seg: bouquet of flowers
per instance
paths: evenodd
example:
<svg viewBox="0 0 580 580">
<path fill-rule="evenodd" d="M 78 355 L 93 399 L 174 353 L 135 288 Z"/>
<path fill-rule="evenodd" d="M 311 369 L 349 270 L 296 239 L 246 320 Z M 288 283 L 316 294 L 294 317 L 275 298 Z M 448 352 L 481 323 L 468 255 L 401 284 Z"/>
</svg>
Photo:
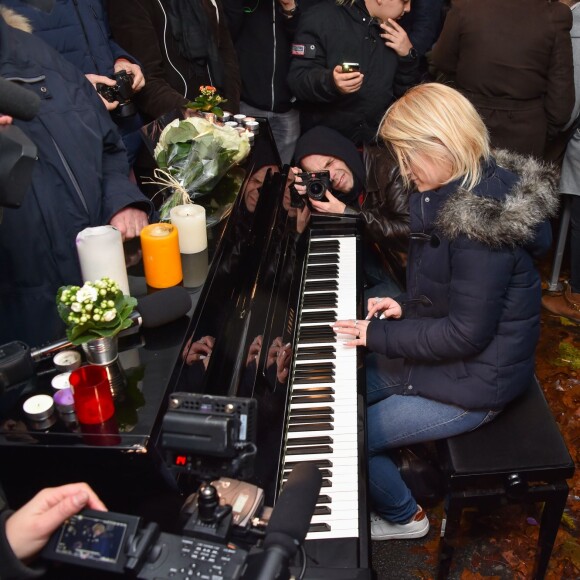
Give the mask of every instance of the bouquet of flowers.
<svg viewBox="0 0 580 580">
<path fill-rule="evenodd" d="M 58 312 L 61 318 L 67 325 L 66 334 L 70 342 L 75 345 L 80 345 L 92 339 L 103 337 L 113 337 L 123 330 L 131 326 L 132 322 L 129 318 L 137 304 L 137 300 L 130 296 L 124 295 L 119 286 L 116 282 L 106 276 L 99 280 L 91 282 L 85 282 L 82 287 L 71 285 L 59 288 L 56 299 Z"/>
<path fill-rule="evenodd" d="M 224 112 L 219 105 L 228 101 L 224 99 L 216 92 L 216 88 L 212 86 L 199 86 L 200 94 L 192 101 L 186 105 L 187 108 L 204 112 L 210 112 L 221 118 Z"/>
<path fill-rule="evenodd" d="M 176 119 L 164 128 L 153 153 L 159 168 L 155 171 L 156 183 L 174 191 L 160 207 L 161 220 L 168 220 L 171 208 L 177 205 L 189 203 L 209 193 L 233 166 L 239 163 L 248 155 L 250 148 L 248 135 L 237 131 L 231 127 L 217 125 L 201 117 L 191 117 L 184 119 Z"/>
</svg>

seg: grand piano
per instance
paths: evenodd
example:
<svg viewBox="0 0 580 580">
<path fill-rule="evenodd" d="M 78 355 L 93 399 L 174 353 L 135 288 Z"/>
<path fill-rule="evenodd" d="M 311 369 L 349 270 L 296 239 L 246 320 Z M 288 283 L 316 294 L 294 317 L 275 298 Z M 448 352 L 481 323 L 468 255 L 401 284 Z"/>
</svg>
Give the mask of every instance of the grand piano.
<svg viewBox="0 0 580 580">
<path fill-rule="evenodd" d="M 141 511 L 134 501 L 135 485 L 157 498 L 172 488 L 171 478 L 165 467 L 159 447 L 162 419 L 174 393 L 195 393 L 217 396 L 253 398 L 258 402 L 255 426 L 257 452 L 249 481 L 265 490 L 265 504 L 273 507 L 294 464 L 309 461 L 321 469 L 323 483 L 305 544 L 309 578 L 365 578 L 370 566 L 368 531 L 364 376 L 360 351 L 346 347 L 330 328 L 333 320 L 362 317 L 360 233 L 355 219 L 336 216 L 311 215 L 308 210 L 293 207 L 286 169 L 281 166 L 267 122 L 261 119 L 261 131 L 245 165 L 246 177 L 226 223 L 211 233 L 211 261 L 204 285 L 192 292 L 195 306 L 186 318 L 156 331 L 143 332 L 141 352 L 146 361 L 140 389 L 145 400 L 130 431 L 117 430 L 118 439 L 95 445 L 77 433 L 66 433 L 64 429 L 27 433 L 34 442 L 13 434 L 22 395 L 31 391 L 29 386 L 0 400 L 0 458 L 5 486 L 18 505 L 23 490 L 85 476 L 115 511 Z M 6 465 L 24 460 L 25 465 L 17 474 L 6 474 Z M 195 349 L 201 342 L 212 346 L 209 357 Z M 47 378 L 34 381 L 35 392 L 46 387 Z M 140 273 L 130 277 L 133 286 Z"/>
</svg>

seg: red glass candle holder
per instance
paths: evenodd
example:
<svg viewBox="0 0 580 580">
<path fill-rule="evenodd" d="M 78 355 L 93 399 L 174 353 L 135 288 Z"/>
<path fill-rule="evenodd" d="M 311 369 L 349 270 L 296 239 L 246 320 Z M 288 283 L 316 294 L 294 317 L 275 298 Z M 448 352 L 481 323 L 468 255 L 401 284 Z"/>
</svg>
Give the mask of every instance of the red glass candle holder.
<svg viewBox="0 0 580 580">
<path fill-rule="evenodd" d="M 69 379 L 73 393 L 75 410 L 79 423 L 84 424 L 97 424 L 105 422 L 113 416 L 115 409 L 110 386 L 105 368 L 97 365 L 86 365 L 72 371 Z"/>
</svg>

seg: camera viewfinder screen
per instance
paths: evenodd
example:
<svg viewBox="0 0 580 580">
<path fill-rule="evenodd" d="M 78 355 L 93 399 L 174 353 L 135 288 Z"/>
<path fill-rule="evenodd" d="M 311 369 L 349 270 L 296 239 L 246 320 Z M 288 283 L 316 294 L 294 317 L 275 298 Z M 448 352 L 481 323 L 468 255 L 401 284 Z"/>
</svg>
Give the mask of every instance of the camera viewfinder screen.
<svg viewBox="0 0 580 580">
<path fill-rule="evenodd" d="M 56 553 L 70 556 L 84 560 L 90 560 L 112 564 L 117 563 L 127 530 L 126 523 L 77 515 L 69 519 L 62 529 L 56 548 Z"/>
</svg>

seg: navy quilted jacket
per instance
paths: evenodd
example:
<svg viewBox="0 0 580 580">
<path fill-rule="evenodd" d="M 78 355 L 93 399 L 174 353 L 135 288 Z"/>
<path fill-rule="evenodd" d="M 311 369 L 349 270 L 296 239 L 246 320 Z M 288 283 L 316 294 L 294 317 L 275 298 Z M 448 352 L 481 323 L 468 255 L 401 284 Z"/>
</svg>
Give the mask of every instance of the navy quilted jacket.
<svg viewBox="0 0 580 580">
<path fill-rule="evenodd" d="M 534 264 L 534 256 L 549 248 L 552 236 L 548 220 L 557 207 L 554 170 L 532 159 L 498 152 L 497 158 L 502 168 L 492 160 L 486 167 L 484 178 L 472 193 L 463 189 L 455 182 L 434 190 L 410 195 L 411 236 L 407 268 L 407 294 L 396 299 L 404 306 L 401 320 L 373 320 L 367 330 L 367 347 L 392 358 L 403 357 L 406 363 L 404 383 L 399 394 L 421 396 L 468 409 L 500 410 L 530 384 L 534 370 L 534 353 L 539 334 L 541 287 L 539 275 Z"/>
</svg>

